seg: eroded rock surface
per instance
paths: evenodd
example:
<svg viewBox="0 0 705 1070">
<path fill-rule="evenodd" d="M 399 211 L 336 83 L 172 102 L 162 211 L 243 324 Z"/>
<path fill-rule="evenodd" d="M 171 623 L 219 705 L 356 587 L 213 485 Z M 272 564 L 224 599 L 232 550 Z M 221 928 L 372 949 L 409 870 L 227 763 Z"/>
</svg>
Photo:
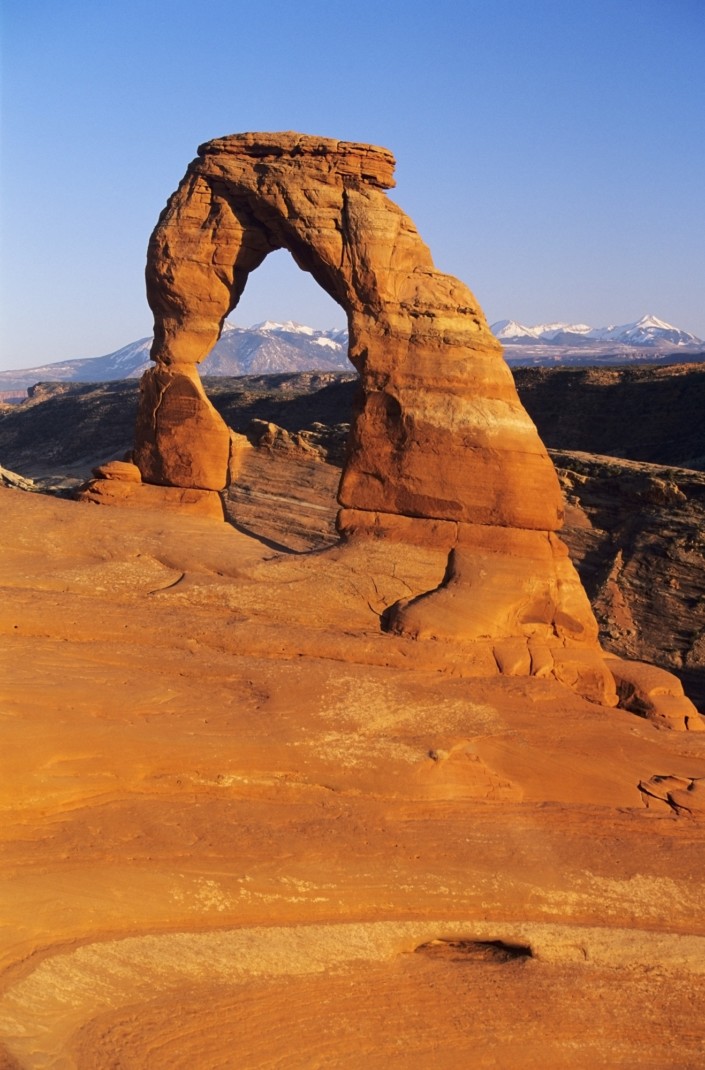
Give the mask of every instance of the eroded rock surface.
<svg viewBox="0 0 705 1070">
<path fill-rule="evenodd" d="M 235 135 L 205 143 L 163 212 L 149 244 L 146 291 L 155 316 L 153 369 L 144 376 L 133 458 L 146 484 L 220 492 L 233 474 L 229 431 L 202 392 L 196 368 L 216 343 L 226 317 L 237 304 L 250 274 L 271 251 L 284 247 L 348 313 L 351 359 L 361 377 L 338 498 L 342 508 L 338 528 L 346 538 L 404 540 L 413 527 L 413 544 L 433 543 L 441 527 L 449 564 L 439 586 L 392 605 L 384 620 L 398 636 L 475 640 L 521 639 L 530 665 L 529 640 L 549 646 L 541 666 L 551 661 L 551 649 L 579 645 L 594 663 L 590 684 L 583 685 L 584 671 L 568 673 L 577 686 L 616 702 L 611 679 L 601 664 L 593 613 L 556 531 L 562 525 L 563 505 L 556 474 L 535 428 L 520 403 L 510 371 L 473 295 L 461 282 L 438 271 L 411 220 L 385 194 L 393 184 L 393 157 L 382 148 L 290 133 Z"/>
<path fill-rule="evenodd" d="M 700 472 L 556 450 L 552 453 L 567 500 L 566 526 L 560 534 L 569 546 L 599 623 L 601 645 L 619 657 L 656 664 L 678 674 L 695 706 L 705 710 L 705 672 L 703 563 L 705 520 L 705 476 Z M 206 389 L 227 424 L 262 447 L 246 450 L 236 479 L 224 496 L 228 519 L 278 549 L 306 551 L 335 545 L 336 490 L 340 477 L 355 380 L 353 369 L 349 374 L 312 373 L 206 380 Z M 34 479 L 39 489 L 68 489 L 85 480 L 100 457 L 125 455 L 130 443 L 137 403 L 137 386 L 127 383 L 57 388 L 57 397 L 50 390 L 0 417 L 0 444 L 7 466 Z M 539 430 L 550 436 L 552 413 L 567 407 L 584 440 L 598 454 L 608 443 L 597 425 L 593 440 L 580 403 L 581 382 L 566 385 L 567 372 L 528 369 L 540 390 Z M 694 367 L 676 366 L 671 369 L 641 369 L 636 388 L 654 376 L 678 405 L 678 383 L 687 384 L 680 397 L 689 399 L 705 374 Z M 651 447 L 656 457 L 666 457 L 674 447 L 671 425 L 651 430 Z M 630 382 L 604 384 L 605 407 L 616 415 L 621 399 L 629 399 Z M 268 446 L 261 429 L 269 424 L 277 425 Z M 626 427 L 620 444 L 628 450 L 630 429 Z M 61 436 L 66 426 L 73 428 L 70 439 Z M 688 406 L 679 411 L 687 423 Z"/>
<path fill-rule="evenodd" d="M 3 546 L 0 568 L 3 745 L 0 749 L 0 1066 L 29 1070 L 211 1070 L 215 1067 L 360 1070 L 450 1068 L 669 1070 L 700 1066 L 705 1039 L 704 734 L 666 732 L 628 712 L 587 702 L 551 677 L 501 674 L 491 649 L 392 637 L 378 629 L 382 606 L 441 580 L 444 552 L 378 538 L 321 553 L 281 554 L 225 523 L 154 509 L 111 510 L 0 487 Z M 501 643 L 505 666 L 522 667 L 522 650 L 512 639 Z M 266 448 L 249 450 L 244 469 L 258 460 L 284 463 Z M 301 469 L 307 480 L 330 466 L 291 458 Z"/>
<path fill-rule="evenodd" d="M 560 526 L 561 500 L 554 473 L 534 427 L 519 402 L 510 373 L 474 297 L 461 282 L 437 271 L 412 222 L 383 192 L 393 185 L 393 157 L 382 148 L 291 134 L 238 135 L 206 143 L 162 215 L 149 245 L 147 291 L 156 318 L 153 355 L 162 376 L 186 374 L 207 355 L 220 334 L 224 318 L 236 305 L 248 276 L 270 252 L 284 246 L 346 311 L 350 322 L 350 357 L 362 379 L 349 454 L 340 489 L 341 504 L 351 508 L 473 523 L 553 530 Z M 143 443 L 138 441 L 136 459 L 148 479 Z M 155 413 L 155 400 L 143 397 L 143 412 Z M 181 418 L 174 414 L 175 436 Z M 159 411 L 158 422 L 171 418 Z"/>
<path fill-rule="evenodd" d="M 603 647 L 622 658 L 652 662 L 679 675 L 700 709 L 705 701 L 705 475 L 697 471 L 646 464 L 589 454 L 554 451 L 553 455 L 567 498 L 565 535 L 598 619 Z"/>
</svg>

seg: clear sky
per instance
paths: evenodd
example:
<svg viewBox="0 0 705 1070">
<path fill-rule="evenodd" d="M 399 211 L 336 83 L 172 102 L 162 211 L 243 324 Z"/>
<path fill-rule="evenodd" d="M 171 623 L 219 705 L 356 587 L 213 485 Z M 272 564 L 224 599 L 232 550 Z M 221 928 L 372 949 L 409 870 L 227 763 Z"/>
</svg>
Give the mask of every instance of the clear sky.
<svg viewBox="0 0 705 1070">
<path fill-rule="evenodd" d="M 474 291 L 490 321 L 625 323 L 649 312 L 705 338 L 705 0 L 297 0 L 2 0 L 2 369 L 105 354 L 151 332 L 152 321 L 144 295 L 143 271 L 147 241 L 160 211 L 202 141 L 238 131 L 286 129 L 384 145 L 397 157 L 397 187 L 390 195 L 413 218 L 439 269 L 460 277 Z M 291 319 L 321 328 L 344 325 L 342 311 L 281 252 L 254 273 L 233 319 L 242 326 L 266 319 Z"/>
</svg>

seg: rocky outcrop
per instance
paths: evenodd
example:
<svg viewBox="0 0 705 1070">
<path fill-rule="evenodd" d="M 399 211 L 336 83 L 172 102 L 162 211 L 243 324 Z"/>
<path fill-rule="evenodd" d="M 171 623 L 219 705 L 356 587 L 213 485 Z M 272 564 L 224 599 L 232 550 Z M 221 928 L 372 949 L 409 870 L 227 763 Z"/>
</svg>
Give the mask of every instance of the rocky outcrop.
<svg viewBox="0 0 705 1070">
<path fill-rule="evenodd" d="M 705 578 L 702 565 L 705 552 L 705 474 L 691 470 L 647 464 L 578 452 L 552 451 L 566 497 L 566 527 L 563 533 L 595 611 L 603 647 L 620 658 L 654 663 L 667 670 L 677 672 L 696 705 L 705 702 Z"/>
<path fill-rule="evenodd" d="M 351 537 L 373 519 L 376 533 L 396 537 L 395 517 L 414 518 L 423 540 L 439 521 L 446 522 L 454 553 L 443 588 L 391 608 L 389 626 L 401 635 L 501 639 L 516 636 L 595 644 L 596 630 L 590 608 L 555 532 L 562 521 L 562 499 L 552 463 L 517 396 L 513 380 L 475 298 L 461 282 L 437 271 L 411 220 L 385 195 L 393 183 L 393 158 L 385 149 L 288 133 L 237 135 L 205 144 L 159 220 L 149 246 L 146 289 L 155 314 L 154 373 L 145 381 L 134 457 L 147 482 L 217 489 L 227 481 L 226 432 L 211 415 L 212 439 L 204 443 L 199 464 L 199 443 L 180 413 L 182 386 L 217 341 L 225 318 L 237 303 L 249 275 L 271 251 L 284 247 L 346 311 L 350 330 L 350 358 L 361 376 L 347 459 L 340 484 L 341 531 Z M 570 641 L 563 635 L 563 622 L 569 620 Z"/>
<path fill-rule="evenodd" d="M 441 639 L 521 641 L 522 653 L 508 657 L 495 650 L 496 663 L 558 665 L 553 651 L 581 647 L 580 670 L 572 662 L 567 676 L 583 691 L 611 704 L 617 697 L 600 657 L 595 619 L 559 536 L 563 515 L 562 495 L 552 463 L 518 397 L 510 371 L 472 293 L 456 279 L 438 272 L 412 221 L 385 194 L 394 184 L 392 155 L 382 148 L 290 133 L 234 135 L 205 143 L 163 212 L 149 243 L 146 291 L 156 319 L 152 357 L 156 365 L 143 380 L 134 456 L 145 484 L 194 491 L 221 491 L 230 474 L 230 434 L 201 389 L 196 368 L 218 341 L 225 319 L 237 304 L 249 275 L 273 250 L 285 248 L 348 313 L 351 361 L 361 374 L 340 492 L 339 530 L 346 537 L 381 538 L 434 542 L 440 525 L 450 555 L 444 581 L 436 590 L 415 592 L 384 614 L 388 627 L 400 636 Z M 543 652 L 533 655 L 529 644 L 539 644 Z"/>
<path fill-rule="evenodd" d="M 169 376 L 189 375 L 217 341 L 226 315 L 235 307 L 249 275 L 273 249 L 286 248 L 347 311 L 351 329 L 350 356 L 362 379 L 349 459 L 341 486 L 341 503 L 349 507 L 486 524 L 552 529 L 559 525 L 560 498 L 554 474 L 534 428 L 517 399 L 513 381 L 474 297 L 461 282 L 436 271 L 428 250 L 410 220 L 383 192 L 393 185 L 393 158 L 384 149 L 293 134 L 239 135 L 205 144 L 162 215 L 149 245 L 147 291 L 155 316 L 155 341 L 152 353 L 160 372 L 159 394 L 144 391 L 138 439 L 146 427 L 173 422 L 163 408 Z M 167 456 L 155 474 L 152 453 L 138 440 L 136 457 L 146 479 L 186 485 L 187 473 L 171 473 Z M 162 447 L 177 452 L 176 443 Z"/>
<path fill-rule="evenodd" d="M 638 662 L 631 662 L 616 658 L 609 658 L 608 665 L 617 685 L 621 707 L 642 716 L 663 728 L 690 731 L 705 731 L 705 724 L 692 703 L 685 695 L 681 683 L 674 675 L 654 666 Z"/>
<path fill-rule="evenodd" d="M 27 491 L 34 491 L 38 489 L 32 480 L 28 479 L 17 473 L 0 466 L 0 485 L 5 487 Z"/>
<path fill-rule="evenodd" d="M 161 487 L 122 476 L 118 478 L 98 476 L 82 487 L 78 496 L 80 500 L 93 504 L 115 506 L 155 509 L 190 513 L 194 515 L 219 520 L 223 519 L 223 507 L 221 498 L 216 492 L 197 488 Z"/>
</svg>

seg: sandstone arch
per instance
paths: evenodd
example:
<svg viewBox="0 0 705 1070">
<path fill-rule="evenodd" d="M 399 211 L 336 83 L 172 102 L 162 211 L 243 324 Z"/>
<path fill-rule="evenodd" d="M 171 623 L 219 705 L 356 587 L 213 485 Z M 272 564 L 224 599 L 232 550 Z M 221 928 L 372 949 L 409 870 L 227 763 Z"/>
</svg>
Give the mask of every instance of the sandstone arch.
<svg viewBox="0 0 705 1070">
<path fill-rule="evenodd" d="M 144 375 L 134 457 L 143 481 L 177 495 L 213 495 L 226 486 L 231 444 L 229 431 L 207 401 L 196 369 L 218 338 L 225 318 L 237 304 L 249 275 L 273 249 L 284 248 L 347 311 L 351 359 L 360 374 L 360 389 L 339 496 L 339 529 L 346 538 L 382 538 L 441 543 L 450 555 L 445 582 L 436 590 L 390 608 L 389 628 L 414 637 L 495 641 L 494 654 L 501 671 L 547 674 L 572 650 L 564 677 L 604 697 L 609 689 L 596 641 L 597 630 L 589 604 L 557 533 L 562 523 L 562 499 L 555 471 L 534 426 L 519 401 L 509 369 L 473 295 L 462 282 L 437 271 L 412 222 L 384 192 L 393 186 L 394 158 L 383 148 L 289 133 L 249 133 L 217 139 L 202 146 L 162 214 L 149 242 L 146 291 L 155 316 L 154 367 Z"/>
<path fill-rule="evenodd" d="M 411 220 L 383 192 L 393 185 L 393 158 L 384 149 L 292 134 L 248 134 L 219 139 L 204 145 L 160 218 L 149 245 L 146 292 L 155 315 L 155 391 L 162 407 L 157 438 L 167 418 L 163 385 L 180 373 L 189 375 L 217 341 L 225 317 L 236 306 L 248 276 L 272 250 L 284 247 L 346 311 L 350 330 L 350 359 L 360 372 L 362 392 L 339 498 L 344 507 L 390 514 L 555 531 L 561 524 L 561 498 L 555 474 L 535 429 L 518 400 L 509 369 L 474 297 L 462 283 L 437 271 Z M 150 443 L 151 405 L 145 401 L 136 457 L 145 479 L 166 485 L 223 488 L 225 476 L 225 446 L 221 447 L 219 475 L 199 480 L 199 460 L 209 452 L 201 439 L 181 435 L 179 451 Z M 185 470 L 185 449 L 194 472 Z"/>
</svg>

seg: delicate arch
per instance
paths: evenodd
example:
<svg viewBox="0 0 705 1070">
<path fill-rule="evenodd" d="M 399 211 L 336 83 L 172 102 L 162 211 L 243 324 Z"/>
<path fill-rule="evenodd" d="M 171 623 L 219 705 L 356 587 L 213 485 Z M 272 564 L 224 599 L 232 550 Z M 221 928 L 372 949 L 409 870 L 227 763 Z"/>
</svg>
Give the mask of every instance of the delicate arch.
<svg viewBox="0 0 705 1070">
<path fill-rule="evenodd" d="M 156 389 L 145 386 L 136 457 L 145 480 L 182 486 L 219 484 L 218 475 L 205 476 L 191 455 L 198 447 L 193 435 L 180 435 L 180 449 L 172 448 L 177 431 L 164 404 L 166 379 L 181 373 L 196 384 L 195 368 L 217 341 L 224 319 L 236 306 L 248 276 L 273 249 L 285 248 L 347 312 L 350 332 L 350 358 L 361 374 L 361 393 L 354 417 L 349 456 L 341 482 L 340 503 L 349 510 L 554 531 L 561 523 L 561 497 L 555 473 L 533 424 L 520 404 L 510 373 L 473 295 L 460 281 L 437 271 L 412 222 L 383 192 L 393 185 L 394 158 L 385 149 L 288 133 L 235 135 L 206 143 L 163 212 L 149 243 L 146 292 L 155 316 Z M 164 447 L 155 441 L 154 407 L 158 403 Z M 226 466 L 224 437 L 219 458 L 222 488 Z M 183 397 L 175 415 L 182 421 Z"/>
<path fill-rule="evenodd" d="M 384 617 L 389 630 L 417 638 L 486 641 L 487 671 L 554 676 L 590 697 L 615 704 L 614 682 L 601 657 L 595 619 L 564 545 L 555 533 L 562 521 L 562 500 L 555 471 L 533 425 L 520 403 L 508 367 L 475 299 L 463 283 L 437 271 L 411 220 L 384 193 L 393 186 L 394 157 L 382 148 L 290 133 L 234 135 L 204 144 L 162 214 L 149 242 L 146 291 L 155 316 L 154 367 L 143 375 L 133 462 L 103 465 L 82 495 L 88 500 L 187 508 L 222 516 L 220 497 L 232 470 L 231 433 L 205 397 L 196 367 L 216 343 L 226 316 L 235 308 L 249 276 L 274 249 L 283 248 L 347 311 L 350 336 L 349 357 L 360 372 L 360 387 L 339 494 L 339 530 L 348 540 L 376 538 L 433 545 L 448 550 L 447 574 L 439 587 L 389 607 Z"/>
</svg>

